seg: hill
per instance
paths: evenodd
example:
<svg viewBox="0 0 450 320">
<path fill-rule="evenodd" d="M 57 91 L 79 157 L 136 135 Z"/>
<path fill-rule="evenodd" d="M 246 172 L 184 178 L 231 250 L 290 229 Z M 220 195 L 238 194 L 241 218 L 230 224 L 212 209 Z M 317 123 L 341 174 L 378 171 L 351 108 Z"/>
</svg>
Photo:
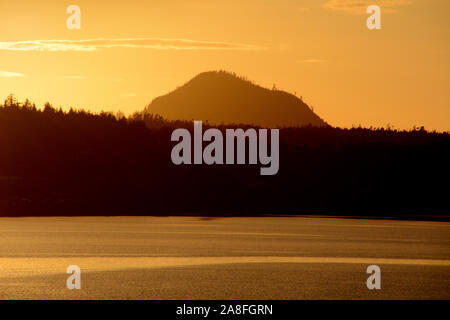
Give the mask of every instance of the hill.
<svg viewBox="0 0 450 320">
<path fill-rule="evenodd" d="M 198 120 L 207 121 L 211 124 L 223 124 L 238 123 L 251 124 L 266 127 L 287 127 L 311 125 L 316 126 L 327 126 L 325 122 L 313 112 L 309 106 L 296 96 L 283 91 L 264 88 L 234 74 L 223 71 L 212 71 L 199 74 L 182 86 L 166 95 L 155 98 L 144 112 L 156 114 L 170 120 Z"/>
</svg>

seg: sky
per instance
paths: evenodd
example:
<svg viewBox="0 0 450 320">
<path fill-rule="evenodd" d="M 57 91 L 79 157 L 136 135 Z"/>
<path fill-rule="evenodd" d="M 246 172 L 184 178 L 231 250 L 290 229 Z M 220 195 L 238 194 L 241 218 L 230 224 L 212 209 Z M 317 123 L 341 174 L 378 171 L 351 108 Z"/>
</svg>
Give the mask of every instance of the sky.
<svg viewBox="0 0 450 320">
<path fill-rule="evenodd" d="M 103 110 L 129 114 L 142 109 L 156 97 L 172 91 L 199 73 L 212 70 L 227 70 L 246 77 L 258 84 L 270 88 L 275 84 L 278 89 L 297 94 L 331 125 L 345 127 L 360 126 L 390 126 L 401 130 L 424 125 L 428 130 L 450 131 L 450 0 L 214 0 L 95 0 L 18 0 L 0 3 L 0 101 L 12 93 L 21 101 L 28 98 L 40 106 L 49 100 L 55 107 L 88 109 L 95 112 Z M 381 6 L 381 30 L 368 30 L 366 8 L 373 4 Z M 67 29 L 66 22 L 70 15 L 65 12 L 69 5 L 77 5 L 81 11 L 81 29 Z"/>
</svg>

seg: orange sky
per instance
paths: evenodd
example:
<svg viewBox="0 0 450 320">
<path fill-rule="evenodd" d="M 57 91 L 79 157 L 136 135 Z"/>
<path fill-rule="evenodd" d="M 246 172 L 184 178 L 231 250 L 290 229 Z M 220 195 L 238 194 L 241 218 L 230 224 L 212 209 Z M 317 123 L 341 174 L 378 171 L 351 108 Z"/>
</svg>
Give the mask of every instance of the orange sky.
<svg viewBox="0 0 450 320">
<path fill-rule="evenodd" d="M 70 0 L 19 0 L 0 3 L 0 100 L 12 92 L 21 100 L 27 97 L 39 105 L 48 100 L 56 106 L 81 107 L 95 111 L 105 110 L 131 112 L 143 109 L 154 97 L 167 93 L 202 71 L 223 69 L 243 75 L 263 86 L 271 87 L 275 83 L 278 88 L 300 95 L 328 123 L 338 126 L 391 126 L 408 129 L 415 125 L 424 125 L 427 129 L 450 130 L 450 0 L 221 0 L 171 0 L 161 1 L 126 0 Z M 369 31 L 366 26 L 365 6 L 378 3 L 382 8 L 382 29 Z M 81 30 L 68 30 L 66 26 L 66 7 L 76 3 L 81 9 Z"/>
</svg>

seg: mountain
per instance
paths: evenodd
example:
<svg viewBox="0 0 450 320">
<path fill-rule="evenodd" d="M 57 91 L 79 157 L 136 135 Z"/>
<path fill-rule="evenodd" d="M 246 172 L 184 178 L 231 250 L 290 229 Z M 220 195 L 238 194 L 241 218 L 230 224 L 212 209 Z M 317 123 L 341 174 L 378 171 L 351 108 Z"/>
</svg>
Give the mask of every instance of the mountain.
<svg viewBox="0 0 450 320">
<path fill-rule="evenodd" d="M 302 126 L 310 124 L 314 126 L 328 126 L 325 122 L 319 117 L 300 99 L 294 95 L 283 91 L 264 88 L 234 74 L 223 71 L 212 71 L 199 74 L 182 86 L 167 94 L 154 99 L 145 111 L 159 115 L 170 120 L 198 120 L 207 121 L 211 124 L 225 124 L 236 123 L 257 125 L 269 128 L 287 126 Z"/>
</svg>

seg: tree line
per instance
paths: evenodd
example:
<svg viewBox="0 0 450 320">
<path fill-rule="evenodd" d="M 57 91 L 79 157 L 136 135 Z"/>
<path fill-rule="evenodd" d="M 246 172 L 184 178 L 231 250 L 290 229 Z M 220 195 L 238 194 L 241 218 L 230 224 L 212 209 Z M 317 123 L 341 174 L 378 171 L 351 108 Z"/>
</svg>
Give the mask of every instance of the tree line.
<svg viewBox="0 0 450 320">
<path fill-rule="evenodd" d="M 308 214 L 375 216 L 426 215 L 430 216 L 449 215 L 448 197 L 450 134 L 446 132 L 428 132 L 423 127 L 409 130 L 378 128 L 293 127 L 280 129 L 280 166 L 278 174 L 273 176 L 259 176 L 259 166 L 251 165 L 217 166 L 213 165 L 177 166 L 169 159 L 174 143 L 169 139 L 174 128 L 192 129 L 192 121 L 170 121 L 146 112 L 137 112 L 127 117 L 104 112 L 98 113 L 72 109 L 66 111 L 52 107 L 49 103 L 40 109 L 28 100 L 19 103 L 11 94 L 0 107 L 0 216 L 128 215 L 160 215 L 183 214 L 213 215 Z M 218 126 L 220 130 L 233 127 L 248 128 L 252 125 L 231 124 Z"/>
</svg>

